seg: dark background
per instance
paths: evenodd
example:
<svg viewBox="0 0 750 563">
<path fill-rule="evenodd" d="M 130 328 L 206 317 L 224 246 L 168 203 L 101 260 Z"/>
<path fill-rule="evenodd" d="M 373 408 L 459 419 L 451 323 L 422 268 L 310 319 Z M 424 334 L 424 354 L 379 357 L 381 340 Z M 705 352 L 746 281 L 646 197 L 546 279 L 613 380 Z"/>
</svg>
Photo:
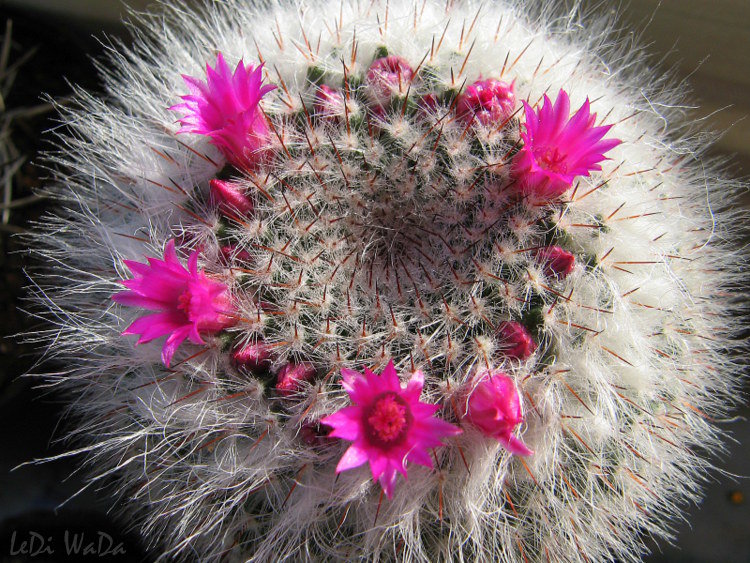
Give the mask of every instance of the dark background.
<svg viewBox="0 0 750 563">
<path fill-rule="evenodd" d="M 112 544 L 102 535 L 104 548 L 122 543 L 125 555 L 86 558 L 82 560 L 150 561 L 136 536 L 125 533 L 126 526 L 109 515 L 116 511 L 106 494 L 84 488 L 84 478 L 74 471 L 78 460 L 67 458 L 51 463 L 13 468 L 24 462 L 65 452 L 68 446 L 59 442 L 58 422 L 64 409 L 54 395 L 35 388 L 39 381 L 18 377 L 32 369 L 36 352 L 12 336 L 33 326 L 23 312 L 24 260 L 18 253 L 20 242 L 12 235 L 23 230 L 45 210 L 46 201 L 35 198 L 32 190 L 43 182 L 45 173 L 34 165 L 45 146 L 43 131 L 55 126 L 42 92 L 61 100 L 71 92 L 66 80 L 96 91 L 100 86 L 89 57 L 102 55 L 102 46 L 97 40 L 106 34 L 126 36 L 118 17 L 125 10 L 118 0 L 0 0 L 0 562 L 27 561 L 22 556 L 10 557 L 12 534 L 16 530 L 15 548 L 33 531 L 54 540 L 55 556 L 38 555 L 28 561 L 62 561 L 64 529 L 97 545 L 100 531 L 112 538 Z M 650 43 L 655 64 L 674 69 L 693 85 L 697 117 L 704 117 L 704 129 L 724 132 L 713 148 L 713 154 L 732 156 L 727 173 L 736 177 L 750 176 L 750 4 L 750 0 L 635 0 L 621 5 L 623 28 L 644 32 L 641 42 Z M 716 461 L 721 470 L 713 474 L 702 503 L 687 510 L 684 521 L 676 525 L 676 545 L 654 545 L 654 553 L 646 559 L 651 563 L 678 562 L 750 563 L 750 490 L 746 476 L 750 476 L 750 455 L 744 445 L 750 444 L 750 424 L 745 420 L 750 411 L 746 405 L 735 410 L 738 417 L 722 425 L 732 435 L 728 454 Z M 590 1 L 607 11 L 617 4 Z M 149 0 L 133 0 L 129 4 L 143 8 Z M 744 197 L 744 206 L 750 205 L 750 197 Z"/>
</svg>

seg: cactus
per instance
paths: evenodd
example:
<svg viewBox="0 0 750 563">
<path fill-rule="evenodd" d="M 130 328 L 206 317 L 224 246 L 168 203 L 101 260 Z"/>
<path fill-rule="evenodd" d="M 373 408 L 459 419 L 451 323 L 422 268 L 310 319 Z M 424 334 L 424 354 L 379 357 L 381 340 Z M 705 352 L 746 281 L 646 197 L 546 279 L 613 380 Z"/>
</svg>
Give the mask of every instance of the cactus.
<svg viewBox="0 0 750 563">
<path fill-rule="evenodd" d="M 695 500 L 710 464 L 704 451 L 722 447 L 716 421 L 736 397 L 737 310 L 743 307 L 739 253 L 731 242 L 738 215 L 728 204 L 740 188 L 700 161 L 706 139 L 693 136 L 667 79 L 641 67 L 642 54 L 612 40 L 608 25 L 575 12 L 557 13 L 551 2 L 321 2 L 302 7 L 228 0 L 193 13 L 168 2 L 158 14 L 143 15 L 133 50 L 113 50 L 105 69 L 106 101 L 78 91 L 75 105 L 58 108 L 69 129 L 58 137 L 57 185 L 49 189 L 63 206 L 32 234 L 31 249 L 41 261 L 33 290 L 39 315 L 52 323 L 33 337 L 48 343 L 47 358 L 64 366 L 48 378 L 69 396 L 76 421 L 71 426 L 94 482 L 107 482 L 132 511 L 141 531 L 164 557 L 206 560 L 477 560 L 519 561 L 638 560 L 644 552 L 643 532 L 669 538 L 669 523 L 685 500 Z"/>
</svg>

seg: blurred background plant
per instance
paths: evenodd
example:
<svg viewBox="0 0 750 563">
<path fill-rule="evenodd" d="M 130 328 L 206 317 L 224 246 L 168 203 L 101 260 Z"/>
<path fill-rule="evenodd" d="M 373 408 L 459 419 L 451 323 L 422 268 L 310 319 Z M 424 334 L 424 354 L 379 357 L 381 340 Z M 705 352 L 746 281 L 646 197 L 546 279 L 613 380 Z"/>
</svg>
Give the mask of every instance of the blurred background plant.
<svg viewBox="0 0 750 563">
<path fill-rule="evenodd" d="M 40 466 L 26 466 L 11 472 L 19 463 L 64 452 L 68 447 L 55 441 L 56 427 L 63 412 L 55 397 L 32 389 L 33 381 L 17 377 L 33 368 L 34 351 L 18 343 L 11 335 L 29 329 L 34 322 L 22 313 L 23 257 L 13 236 L 42 214 L 46 201 L 34 192 L 45 181 L 40 155 L 46 148 L 43 131 L 56 125 L 44 94 L 64 103 L 72 82 L 97 92 L 99 84 L 90 57 L 97 57 L 104 50 L 99 40 L 106 36 L 128 37 L 120 18 L 128 12 L 120 0 L 0 0 L 0 191 L 0 316 L 0 430 L 4 447 L 0 450 L 0 561 L 23 560 L 23 556 L 10 557 L 11 536 L 14 529 L 20 538 L 30 530 L 55 538 L 65 529 L 89 533 L 92 541 L 100 530 L 125 544 L 126 554 L 113 558 L 122 561 L 144 561 L 143 547 L 107 516 L 109 501 L 98 500 L 95 491 L 80 491 L 83 481 L 73 472 L 75 464 L 67 459 Z M 582 4 L 622 12 L 622 27 L 634 36 L 635 43 L 652 43 L 653 63 L 671 70 L 690 83 L 695 94 L 696 116 L 701 119 L 706 131 L 723 131 L 713 148 L 714 154 L 728 157 L 727 171 L 737 177 L 750 175 L 750 129 L 743 120 L 750 112 L 750 3 L 743 0 L 634 0 L 622 5 L 592 0 Z M 735 438 L 702 504 L 692 509 L 678 532 L 677 546 L 656 546 L 648 562 L 697 561 L 750 562 L 750 508 L 745 498 L 748 488 L 741 476 L 750 476 L 750 457 L 741 445 L 750 443 L 750 429 L 745 419 L 750 412 L 746 406 L 724 425 Z M 138 10 L 147 7 L 151 0 L 131 0 L 127 3 Z M 65 560 L 58 552 L 52 561 Z M 74 495 L 58 512 L 57 507 Z"/>
</svg>

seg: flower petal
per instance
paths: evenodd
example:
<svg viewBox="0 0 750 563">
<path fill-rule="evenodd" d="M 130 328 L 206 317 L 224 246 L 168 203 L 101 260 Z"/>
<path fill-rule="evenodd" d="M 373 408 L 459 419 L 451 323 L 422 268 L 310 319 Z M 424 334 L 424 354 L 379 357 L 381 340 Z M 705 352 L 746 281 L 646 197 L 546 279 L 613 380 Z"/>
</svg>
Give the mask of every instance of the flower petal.
<svg viewBox="0 0 750 563">
<path fill-rule="evenodd" d="M 388 499 L 392 499 L 398 474 L 393 467 L 389 467 L 380 475 L 379 482 L 385 494 Z"/>
<path fill-rule="evenodd" d="M 403 392 L 403 396 L 407 401 L 412 402 L 418 401 L 422 391 L 424 382 L 424 375 L 419 369 L 413 373 L 411 378 L 407 384 L 406 388 Z"/>
<path fill-rule="evenodd" d="M 432 457 L 428 454 L 427 450 L 420 448 L 413 448 L 408 454 L 407 459 L 411 462 L 430 468 L 434 467 Z"/>
<path fill-rule="evenodd" d="M 368 461 L 368 454 L 356 444 L 352 444 L 346 451 L 340 460 L 336 468 L 336 473 L 340 473 L 344 471 L 358 467 L 362 465 Z"/>
<path fill-rule="evenodd" d="M 387 470 L 389 466 L 389 458 L 381 453 L 377 452 L 370 456 L 369 462 L 373 480 L 377 481 Z"/>
<path fill-rule="evenodd" d="M 362 411 L 360 406 L 351 406 L 340 410 L 332 414 L 322 418 L 320 422 L 329 425 L 335 429 L 328 436 L 353 441 L 358 439 L 361 434 L 361 421 Z"/>
<path fill-rule="evenodd" d="M 533 455 L 534 452 L 527 447 L 520 439 L 512 435 L 508 439 L 502 438 L 498 438 L 498 441 L 509 451 L 514 454 L 524 456 L 528 456 Z"/>
<path fill-rule="evenodd" d="M 360 405 L 368 404 L 379 391 L 373 390 L 369 379 L 364 375 L 356 371 L 345 368 L 341 368 L 342 381 L 342 385 L 349 395 L 353 403 Z"/>
<path fill-rule="evenodd" d="M 179 346 L 186 338 L 191 329 L 191 325 L 187 325 L 176 330 L 167 338 L 162 349 L 162 362 L 166 367 L 170 367 L 172 357 Z"/>
<path fill-rule="evenodd" d="M 379 377 L 380 381 L 379 382 L 380 391 L 386 391 L 401 392 L 401 385 L 399 377 L 392 360 L 391 359 L 385 368 L 384 368 Z M 365 369 L 365 374 L 369 377 L 378 377 L 366 368 Z"/>
<path fill-rule="evenodd" d="M 184 325 L 185 319 L 177 316 L 170 312 L 162 312 L 141 317 L 132 322 L 121 334 L 126 335 L 137 334 L 141 335 L 137 343 L 142 344 L 149 342 L 159 337 L 170 333 Z"/>
</svg>

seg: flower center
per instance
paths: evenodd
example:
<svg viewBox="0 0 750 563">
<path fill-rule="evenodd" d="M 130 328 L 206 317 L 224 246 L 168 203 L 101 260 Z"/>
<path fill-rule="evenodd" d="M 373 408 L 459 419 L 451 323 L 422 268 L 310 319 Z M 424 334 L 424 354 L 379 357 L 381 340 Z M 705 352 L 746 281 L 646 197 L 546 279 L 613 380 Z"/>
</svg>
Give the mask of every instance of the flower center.
<svg viewBox="0 0 750 563">
<path fill-rule="evenodd" d="M 405 400 L 394 392 L 385 392 L 377 397 L 365 414 L 365 427 L 368 438 L 375 444 L 383 447 L 395 445 L 404 439 L 413 419 L 412 414 Z"/>
<path fill-rule="evenodd" d="M 177 308 L 182 311 L 189 316 L 192 297 L 190 290 L 188 289 L 183 292 L 178 298 L 177 303 Z"/>
<path fill-rule="evenodd" d="M 563 174 L 567 172 L 566 155 L 557 148 L 545 148 L 536 155 L 538 164 L 546 170 L 557 173 L 561 173 Z"/>
</svg>

